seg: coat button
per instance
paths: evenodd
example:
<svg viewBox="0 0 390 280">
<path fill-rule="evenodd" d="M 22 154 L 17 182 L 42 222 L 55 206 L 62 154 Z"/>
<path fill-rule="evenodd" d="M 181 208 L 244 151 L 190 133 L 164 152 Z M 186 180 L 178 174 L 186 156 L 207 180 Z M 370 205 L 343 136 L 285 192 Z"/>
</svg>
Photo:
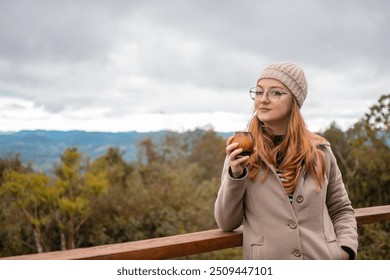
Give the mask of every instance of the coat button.
<svg viewBox="0 0 390 280">
<path fill-rule="evenodd" d="M 297 226 L 296 222 L 292 221 L 291 220 L 288 224 L 288 226 L 292 229 L 298 228 L 297 227 Z"/>
<path fill-rule="evenodd" d="M 298 249 L 294 249 L 296 250 L 293 250 L 292 254 L 296 257 L 300 257 L 302 254 L 300 250 Z"/>
<path fill-rule="evenodd" d="M 302 203 L 304 199 L 305 198 L 301 195 L 299 195 L 296 197 L 296 201 L 299 203 Z"/>
</svg>

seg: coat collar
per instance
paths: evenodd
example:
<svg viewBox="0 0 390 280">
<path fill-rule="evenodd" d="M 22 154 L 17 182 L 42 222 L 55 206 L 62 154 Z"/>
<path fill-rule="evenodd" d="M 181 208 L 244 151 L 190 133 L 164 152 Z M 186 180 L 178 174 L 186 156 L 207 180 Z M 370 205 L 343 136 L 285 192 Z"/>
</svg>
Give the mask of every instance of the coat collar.
<svg viewBox="0 0 390 280">
<path fill-rule="evenodd" d="M 329 140 L 328 142 L 325 138 L 321 136 L 310 132 L 310 139 L 311 141 L 316 147 L 321 146 L 330 146 Z"/>
</svg>

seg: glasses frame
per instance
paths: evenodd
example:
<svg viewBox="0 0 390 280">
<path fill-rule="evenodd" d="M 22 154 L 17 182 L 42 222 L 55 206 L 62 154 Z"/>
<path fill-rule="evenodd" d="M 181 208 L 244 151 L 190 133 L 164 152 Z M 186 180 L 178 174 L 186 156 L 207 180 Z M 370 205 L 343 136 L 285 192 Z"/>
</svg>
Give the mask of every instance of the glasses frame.
<svg viewBox="0 0 390 280">
<path fill-rule="evenodd" d="M 262 99 L 261 98 L 265 95 L 263 94 L 267 94 L 268 98 L 268 100 L 275 101 L 275 102 L 280 100 L 281 96 L 284 94 L 288 95 L 289 94 L 285 92 L 276 88 L 271 88 L 271 89 L 267 91 L 263 91 L 263 93 L 262 94 L 258 94 L 258 91 L 256 91 L 256 87 L 252 87 L 249 91 L 249 94 L 252 100 L 256 100 L 256 98 Z M 269 93 L 274 90 L 276 90 L 282 94 L 280 95 L 275 95 L 269 94 Z"/>
</svg>

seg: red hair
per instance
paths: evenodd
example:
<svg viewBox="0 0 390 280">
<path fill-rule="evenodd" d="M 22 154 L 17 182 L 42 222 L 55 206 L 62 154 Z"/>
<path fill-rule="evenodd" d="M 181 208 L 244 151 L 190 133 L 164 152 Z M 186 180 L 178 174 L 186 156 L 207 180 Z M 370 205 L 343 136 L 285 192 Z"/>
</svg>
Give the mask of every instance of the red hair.
<svg viewBox="0 0 390 280">
<path fill-rule="evenodd" d="M 259 119 L 255 117 L 248 127 L 254 139 L 256 152 L 250 156 L 248 163 L 249 176 L 251 180 L 255 179 L 260 169 L 264 171 L 262 178 L 263 181 L 269 176 L 270 169 L 265 161 L 277 167 L 277 156 L 282 155 L 283 161 L 279 164 L 278 169 L 283 171 L 283 178 L 285 178 L 282 183 L 286 193 L 293 193 L 301 174 L 304 169 L 312 175 L 316 180 L 318 184 L 317 192 L 322 187 L 321 184 L 325 176 L 325 157 L 323 152 L 315 146 L 312 140 L 313 134 L 308 131 L 295 99 L 294 97 L 293 106 L 288 127 L 284 138 L 280 144 L 275 146 L 273 139 L 273 134 L 271 129 L 267 127 Z"/>
</svg>

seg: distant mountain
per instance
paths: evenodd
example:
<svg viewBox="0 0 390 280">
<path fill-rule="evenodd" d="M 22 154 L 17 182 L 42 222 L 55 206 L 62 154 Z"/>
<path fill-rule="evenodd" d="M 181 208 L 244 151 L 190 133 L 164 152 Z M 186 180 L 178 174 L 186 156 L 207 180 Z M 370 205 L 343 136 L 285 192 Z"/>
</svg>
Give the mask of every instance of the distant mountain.
<svg viewBox="0 0 390 280">
<path fill-rule="evenodd" d="M 167 133 L 173 133 L 175 132 L 164 131 L 140 133 L 135 131 L 114 133 L 106 132 L 89 132 L 76 130 L 72 131 L 25 130 L 11 133 L 0 132 L 0 157 L 4 157 L 11 155 L 20 154 L 20 159 L 26 163 L 30 162 L 35 170 L 40 171 L 51 171 L 54 163 L 60 161 L 60 157 L 66 148 L 71 147 L 75 147 L 86 156 L 94 159 L 105 154 L 110 147 L 116 147 L 123 153 L 123 159 L 129 162 L 136 160 L 139 142 L 146 138 L 151 138 L 155 143 L 164 138 Z M 226 138 L 233 133 L 217 133 L 223 137 Z"/>
<path fill-rule="evenodd" d="M 35 130 L 32 131 L 23 131 L 11 133 L 0 133 L 0 158 L 9 155 L 20 154 L 20 157 L 23 162 L 31 162 L 35 170 L 44 171 L 50 170 L 53 166 L 53 162 L 59 162 L 60 157 L 66 148 L 71 147 L 77 147 L 79 151 L 93 159 L 105 154 L 109 147 L 116 147 L 124 153 L 123 158 L 127 161 L 132 161 L 136 159 L 139 141 L 149 137 L 155 140 L 161 139 L 168 132 L 166 131 L 141 133 L 132 131 L 128 132 L 113 133 L 97 132 L 75 131 L 57 131 Z"/>
</svg>

